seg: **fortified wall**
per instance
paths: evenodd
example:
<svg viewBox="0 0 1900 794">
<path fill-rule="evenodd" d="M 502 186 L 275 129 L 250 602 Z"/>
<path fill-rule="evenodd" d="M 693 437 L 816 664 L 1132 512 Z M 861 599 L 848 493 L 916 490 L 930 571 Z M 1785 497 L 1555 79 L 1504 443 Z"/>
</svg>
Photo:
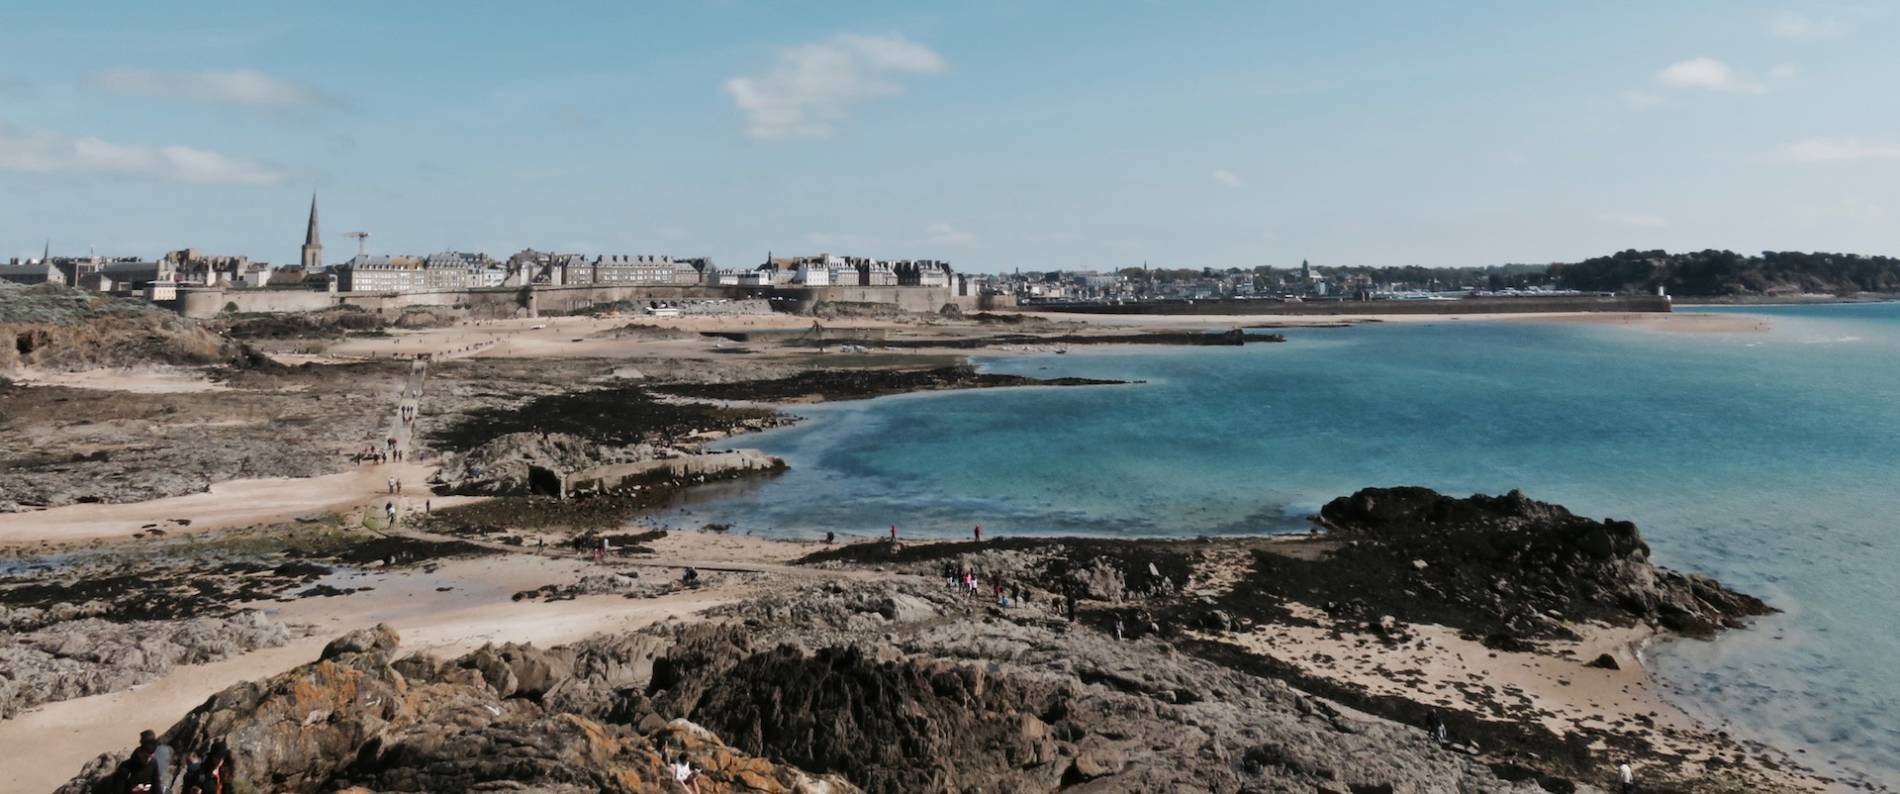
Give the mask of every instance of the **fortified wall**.
<svg viewBox="0 0 1900 794">
<path fill-rule="evenodd" d="M 937 312 L 950 303 L 965 311 L 988 307 L 974 297 L 953 296 L 948 287 L 856 287 L 852 286 L 790 287 L 686 286 L 540 286 L 523 287 L 398 292 L 332 292 L 299 290 L 227 289 L 212 287 L 180 288 L 176 299 L 157 303 L 192 318 L 210 318 L 227 311 L 238 313 L 289 313 L 319 311 L 336 306 L 352 306 L 375 312 L 395 311 L 414 306 L 460 308 L 479 318 L 498 318 L 573 313 L 593 306 L 625 301 L 632 302 L 759 298 L 773 298 L 787 311 L 807 313 L 819 302 L 885 303 L 907 312 Z"/>
<path fill-rule="evenodd" d="M 1613 296 L 1578 296 L 1470 298 L 1438 301 L 1313 301 L 1298 303 L 1236 300 L 1123 304 L 1037 304 L 1020 307 L 1026 311 L 1102 314 L 1215 315 L 1403 315 L 1595 312 L 1671 312 L 1673 306 L 1668 298 L 1654 295 Z"/>
</svg>

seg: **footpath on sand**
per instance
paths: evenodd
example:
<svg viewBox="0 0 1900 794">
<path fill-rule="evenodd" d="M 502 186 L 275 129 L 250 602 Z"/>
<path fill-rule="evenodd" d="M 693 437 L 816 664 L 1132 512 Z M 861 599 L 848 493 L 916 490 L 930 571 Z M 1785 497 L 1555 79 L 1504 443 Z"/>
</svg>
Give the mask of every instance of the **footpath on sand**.
<svg viewBox="0 0 1900 794">
<path fill-rule="evenodd" d="M 77 504 L 43 510 L 0 514 L 0 545 L 21 545 L 45 542 L 64 543 L 111 539 L 129 540 L 134 534 L 154 529 L 173 535 L 286 521 L 303 516 L 346 511 L 367 504 L 388 493 L 387 483 L 392 479 L 420 487 L 435 467 L 414 461 L 410 454 L 428 372 L 428 360 L 414 360 L 390 411 L 390 420 L 381 437 L 370 443 L 397 451 L 401 460 L 355 467 L 347 471 L 317 477 L 242 479 L 212 484 L 206 492 L 139 502 Z"/>
</svg>

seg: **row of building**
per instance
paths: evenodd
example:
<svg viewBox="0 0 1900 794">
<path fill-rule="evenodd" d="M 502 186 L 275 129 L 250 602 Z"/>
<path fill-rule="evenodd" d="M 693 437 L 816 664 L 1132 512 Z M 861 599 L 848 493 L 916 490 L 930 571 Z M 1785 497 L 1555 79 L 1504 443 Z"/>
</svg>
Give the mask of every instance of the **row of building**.
<svg viewBox="0 0 1900 794">
<path fill-rule="evenodd" d="M 985 280 L 956 273 L 947 262 L 935 260 L 885 260 L 828 254 L 792 257 L 772 257 L 752 268 L 720 269 L 709 258 L 660 255 L 588 255 L 525 250 L 499 261 L 485 254 L 450 251 L 425 255 L 387 255 L 360 253 L 341 263 L 324 265 L 316 202 L 313 196 L 299 264 L 278 268 L 240 256 L 209 255 L 197 249 L 175 250 L 158 259 L 50 256 L 50 247 L 38 260 L 17 258 L 0 267 L 0 280 L 29 284 L 52 283 L 121 294 L 141 293 L 151 300 L 172 300 L 178 287 L 293 288 L 379 293 L 535 286 L 632 286 L 819 287 L 838 286 L 947 288 L 957 295 L 977 295 L 988 286 Z"/>
<path fill-rule="evenodd" d="M 301 273 L 287 279 L 265 262 L 253 262 L 243 256 L 207 255 L 197 249 L 180 249 L 158 258 L 85 256 L 81 257 L 56 257 L 46 254 L 37 259 L 15 258 L 0 266 L 0 280 L 22 284 L 50 283 L 103 292 L 124 293 L 144 292 L 154 300 L 169 300 L 179 286 L 215 286 L 233 288 L 280 286 L 301 281 Z"/>
</svg>

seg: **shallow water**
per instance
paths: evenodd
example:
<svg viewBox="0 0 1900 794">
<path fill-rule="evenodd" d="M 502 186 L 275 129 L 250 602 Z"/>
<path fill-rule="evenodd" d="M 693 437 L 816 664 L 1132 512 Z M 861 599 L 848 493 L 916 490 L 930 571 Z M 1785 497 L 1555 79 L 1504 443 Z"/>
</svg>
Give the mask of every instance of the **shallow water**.
<svg viewBox="0 0 1900 794">
<path fill-rule="evenodd" d="M 1286 331 L 1287 343 L 1000 359 L 984 362 L 991 370 L 1048 377 L 1067 375 L 1148 380 L 1139 386 L 994 390 L 907 396 L 798 409 L 813 421 L 734 442 L 786 457 L 794 468 L 780 478 L 692 506 L 690 519 L 776 534 L 884 533 L 891 524 L 912 535 L 1063 533 L 1166 536 L 1299 530 L 1324 501 L 1368 485 L 1421 484 L 1452 493 L 1523 491 L 1583 514 L 1631 519 L 1640 525 L 1662 564 L 1713 575 L 1788 612 L 1712 643 L 1670 643 L 1650 654 L 1658 673 L 1695 710 L 1732 722 L 1732 731 L 1793 745 L 1890 782 L 1900 778 L 1900 619 L 1891 608 L 1899 600 L 1900 402 L 1900 304 L 1730 309 L 1773 318 L 1769 334 L 1674 334 L 1586 324 L 1457 322 Z"/>
</svg>

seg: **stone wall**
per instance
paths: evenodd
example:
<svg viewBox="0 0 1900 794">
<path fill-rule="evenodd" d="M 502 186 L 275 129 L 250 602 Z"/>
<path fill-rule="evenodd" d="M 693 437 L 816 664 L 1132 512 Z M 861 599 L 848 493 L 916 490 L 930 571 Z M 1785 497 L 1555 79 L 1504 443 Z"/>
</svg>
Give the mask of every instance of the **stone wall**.
<svg viewBox="0 0 1900 794">
<path fill-rule="evenodd" d="M 178 300 L 158 304 L 194 318 L 208 318 L 223 312 L 229 304 L 239 313 L 282 313 L 317 311 L 337 305 L 355 306 L 370 311 L 397 311 L 410 306 L 465 307 L 471 316 L 487 319 L 574 313 L 595 306 L 625 301 L 632 302 L 757 298 L 770 297 L 786 311 L 809 313 L 813 305 L 822 301 L 889 304 L 908 312 L 936 312 L 951 302 L 966 310 L 978 308 L 976 298 L 953 297 L 947 287 L 787 287 L 574 285 L 393 292 L 332 292 L 297 290 L 227 290 L 220 288 L 181 289 Z"/>
<path fill-rule="evenodd" d="M 773 296 L 786 300 L 796 313 L 809 314 L 814 305 L 821 302 L 889 304 L 907 312 L 936 313 L 945 305 L 956 302 L 948 287 L 902 287 L 829 286 L 825 287 L 787 287 L 770 290 Z"/>
</svg>

